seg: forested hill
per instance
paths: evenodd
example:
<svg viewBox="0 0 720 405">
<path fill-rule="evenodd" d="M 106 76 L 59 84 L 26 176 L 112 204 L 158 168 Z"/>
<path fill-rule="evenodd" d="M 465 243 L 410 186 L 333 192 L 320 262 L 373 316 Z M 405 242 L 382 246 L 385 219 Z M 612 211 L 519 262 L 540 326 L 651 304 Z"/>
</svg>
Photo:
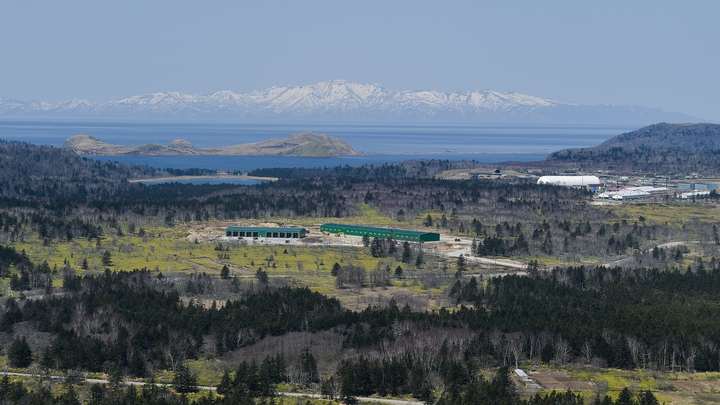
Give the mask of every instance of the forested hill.
<svg viewBox="0 0 720 405">
<path fill-rule="evenodd" d="M 633 172 L 650 175 L 665 174 L 686 175 L 690 173 L 699 173 L 705 176 L 714 176 L 720 174 L 720 125 L 707 123 L 697 124 L 677 124 L 659 123 L 631 132 L 619 135 L 595 147 L 590 148 L 562 150 L 551 154 L 543 164 L 547 167 L 592 171 L 599 170 L 609 170 L 619 172 Z"/>
<path fill-rule="evenodd" d="M 25 143 L 0 141 L 0 196 L 5 197 L 42 201 L 63 196 L 69 198 L 73 196 L 98 197 L 106 194 L 130 178 L 155 176 L 164 173 L 146 166 L 133 166 L 109 162 L 99 162 L 81 158 L 69 152 L 49 146 L 38 146 Z"/>
<path fill-rule="evenodd" d="M 53 199 L 68 199 L 77 202 L 95 198 L 107 198 L 121 187 L 134 187 L 127 183 L 127 179 L 191 175 L 203 175 L 212 174 L 211 170 L 190 169 L 184 170 L 162 169 L 111 162 L 102 162 L 80 157 L 69 151 L 50 146 L 40 146 L 18 142 L 9 142 L 0 140 L 0 197 L 18 199 L 35 202 L 43 202 Z"/>
<path fill-rule="evenodd" d="M 680 124 L 660 123 L 652 125 L 627 133 L 622 134 L 612 138 L 592 149 L 601 149 L 615 147 L 633 148 L 640 147 L 648 147 L 668 149 L 709 150 L 720 150 L 720 124 L 703 123 L 695 124 Z"/>
</svg>

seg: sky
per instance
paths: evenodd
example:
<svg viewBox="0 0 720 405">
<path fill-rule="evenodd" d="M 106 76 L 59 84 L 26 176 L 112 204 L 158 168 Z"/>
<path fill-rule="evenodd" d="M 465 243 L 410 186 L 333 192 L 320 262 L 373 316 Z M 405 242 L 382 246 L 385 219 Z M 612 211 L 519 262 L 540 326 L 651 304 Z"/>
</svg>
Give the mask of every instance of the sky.
<svg viewBox="0 0 720 405">
<path fill-rule="evenodd" d="M 641 105 L 720 121 L 720 43 L 720 1 L 493 1 L 231 1 L 31 1 L 8 0 L 0 3 L 0 97 L 22 100 L 55 101 L 82 98 L 97 102 L 162 91 L 209 94 L 224 90 L 247 92 L 275 86 L 302 85 L 339 79 L 363 83 L 377 83 L 394 90 L 436 90 L 444 92 L 486 89 L 513 92 L 583 104 Z"/>
</svg>

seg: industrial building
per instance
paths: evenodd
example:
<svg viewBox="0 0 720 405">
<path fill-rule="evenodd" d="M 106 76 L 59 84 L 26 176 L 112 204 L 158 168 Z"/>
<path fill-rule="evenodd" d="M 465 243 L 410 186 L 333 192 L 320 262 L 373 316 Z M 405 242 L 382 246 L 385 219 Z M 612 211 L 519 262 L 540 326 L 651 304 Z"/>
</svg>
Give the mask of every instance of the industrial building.
<svg viewBox="0 0 720 405">
<path fill-rule="evenodd" d="M 440 236 L 438 233 L 413 231 L 385 228 L 360 226 L 352 225 L 330 223 L 322 225 L 319 230 L 333 234 L 338 234 L 342 233 L 347 235 L 366 236 L 376 238 L 390 238 L 398 240 L 421 242 L 440 241 Z"/>
<path fill-rule="evenodd" d="M 616 190 L 606 191 L 597 195 L 597 198 L 602 199 L 610 199 L 618 201 L 652 198 L 653 193 L 666 191 L 669 189 L 662 187 L 642 186 L 640 187 L 625 187 Z"/>
<path fill-rule="evenodd" d="M 683 191 L 694 190 L 717 190 L 717 184 L 713 183 L 699 183 L 683 182 L 678 183 L 678 189 Z"/>
<path fill-rule="evenodd" d="M 265 238 L 278 238 L 297 239 L 306 237 L 307 231 L 303 228 L 289 228 L 267 227 L 247 227 L 231 226 L 226 228 L 226 237 L 249 237 L 256 238 L 260 237 Z"/>
<path fill-rule="evenodd" d="M 683 200 L 709 198 L 711 192 L 706 190 L 707 191 L 697 191 L 684 193 L 680 194 L 679 198 Z"/>
</svg>

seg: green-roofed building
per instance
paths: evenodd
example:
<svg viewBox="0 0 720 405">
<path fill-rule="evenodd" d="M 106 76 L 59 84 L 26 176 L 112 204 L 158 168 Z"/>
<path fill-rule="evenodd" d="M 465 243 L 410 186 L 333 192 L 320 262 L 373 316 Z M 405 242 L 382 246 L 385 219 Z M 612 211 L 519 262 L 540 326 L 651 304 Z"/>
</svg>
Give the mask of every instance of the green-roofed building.
<svg viewBox="0 0 720 405">
<path fill-rule="evenodd" d="M 226 228 L 226 237 L 239 237 L 262 238 L 274 238 L 297 239 L 306 237 L 307 230 L 303 228 L 289 228 L 267 227 L 247 227 L 231 226 Z"/>
<path fill-rule="evenodd" d="M 403 241 L 428 242 L 433 241 L 439 241 L 440 237 L 439 233 L 412 231 L 398 229 L 370 227 L 331 223 L 320 226 L 321 232 L 327 232 L 333 234 L 343 233 L 347 235 L 363 236 L 366 235 L 373 238 L 390 238 Z"/>
</svg>

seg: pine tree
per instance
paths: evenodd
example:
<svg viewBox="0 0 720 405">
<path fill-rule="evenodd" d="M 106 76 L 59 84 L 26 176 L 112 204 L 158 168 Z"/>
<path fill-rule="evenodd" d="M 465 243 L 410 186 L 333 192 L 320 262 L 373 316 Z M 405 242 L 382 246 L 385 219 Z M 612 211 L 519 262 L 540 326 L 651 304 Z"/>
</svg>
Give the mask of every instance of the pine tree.
<svg viewBox="0 0 720 405">
<path fill-rule="evenodd" d="M 145 362 L 136 350 L 130 357 L 129 364 L 129 371 L 133 376 L 137 377 L 142 378 L 146 376 Z"/>
<path fill-rule="evenodd" d="M 108 249 L 103 253 L 102 258 L 102 263 L 104 266 L 108 266 L 112 265 L 111 256 L 111 254 Z"/>
<path fill-rule="evenodd" d="M 260 283 L 265 284 L 267 284 L 269 281 L 269 276 L 268 278 L 267 272 L 263 271 L 262 268 L 258 268 L 258 270 L 256 272 L 256 277 Z"/>
<path fill-rule="evenodd" d="M 409 243 L 406 240 L 403 244 L 403 251 L 401 261 L 404 263 L 410 263 L 411 257 L 411 251 Z"/>
<path fill-rule="evenodd" d="M 384 255 L 384 250 L 382 246 L 381 241 L 379 238 L 373 238 L 370 247 L 370 252 L 372 257 L 383 257 Z"/>
<path fill-rule="evenodd" d="M 345 404 L 356 404 L 358 401 L 354 396 L 355 387 L 352 381 L 352 377 L 348 374 L 343 375 L 340 393 L 340 400 Z"/>
<path fill-rule="evenodd" d="M 186 365 L 181 365 L 176 372 L 172 380 L 172 384 L 174 385 L 177 392 L 182 393 L 186 393 L 197 392 L 197 376 L 191 373 L 189 369 Z"/>
<path fill-rule="evenodd" d="M 466 263 L 465 258 L 463 254 L 461 254 L 458 256 L 457 263 L 457 271 L 461 273 L 466 270 Z"/>
<path fill-rule="evenodd" d="M 233 387 L 233 383 L 232 379 L 228 370 L 225 371 L 217 388 L 217 393 L 221 395 L 226 395 L 230 394 Z"/>
<path fill-rule="evenodd" d="M 616 405 L 629 405 L 633 404 L 632 395 L 628 387 L 625 387 L 621 392 L 618 397 L 618 398 L 615 402 Z"/>
<path fill-rule="evenodd" d="M 27 342 L 25 337 L 20 338 L 16 338 L 13 342 L 8 352 L 8 361 L 13 367 L 22 368 L 29 366 L 32 361 L 32 352 Z"/>
<path fill-rule="evenodd" d="M 301 370 L 303 374 L 303 384 L 306 386 L 320 381 L 318 374 L 317 365 L 316 361 L 313 355 L 309 352 L 309 348 L 306 347 L 301 353 L 300 364 Z"/>
</svg>

